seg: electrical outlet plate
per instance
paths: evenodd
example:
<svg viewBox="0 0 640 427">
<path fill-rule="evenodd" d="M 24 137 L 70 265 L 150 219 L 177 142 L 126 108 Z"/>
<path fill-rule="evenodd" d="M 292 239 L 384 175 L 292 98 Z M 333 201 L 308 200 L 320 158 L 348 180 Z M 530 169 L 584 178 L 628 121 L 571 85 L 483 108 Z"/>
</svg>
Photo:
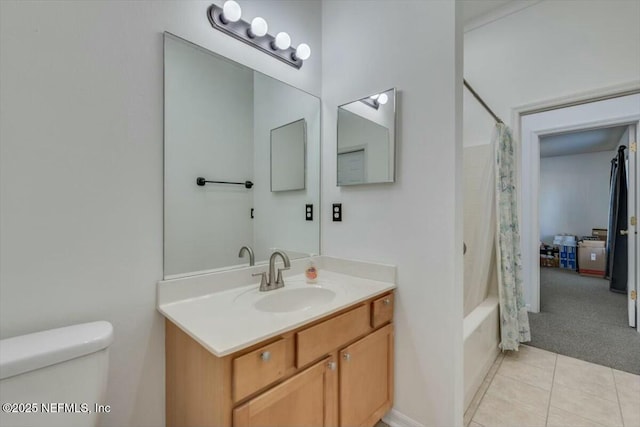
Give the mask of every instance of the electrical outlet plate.
<svg viewBox="0 0 640 427">
<path fill-rule="evenodd" d="M 342 220 L 342 204 L 340 203 L 334 203 L 332 206 L 332 220 L 335 222 L 341 222 Z"/>
<path fill-rule="evenodd" d="M 305 207 L 305 217 L 306 221 L 313 221 L 313 204 L 306 204 Z"/>
</svg>

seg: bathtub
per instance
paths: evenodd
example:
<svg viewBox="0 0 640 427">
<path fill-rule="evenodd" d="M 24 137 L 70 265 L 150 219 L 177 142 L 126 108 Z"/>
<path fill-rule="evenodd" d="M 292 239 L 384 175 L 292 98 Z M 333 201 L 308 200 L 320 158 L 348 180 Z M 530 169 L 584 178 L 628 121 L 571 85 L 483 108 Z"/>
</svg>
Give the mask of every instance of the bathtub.
<svg viewBox="0 0 640 427">
<path fill-rule="evenodd" d="M 499 315 L 498 298 L 494 296 L 489 296 L 464 318 L 463 326 L 464 346 L 464 406 L 465 412 L 499 353 Z"/>
</svg>

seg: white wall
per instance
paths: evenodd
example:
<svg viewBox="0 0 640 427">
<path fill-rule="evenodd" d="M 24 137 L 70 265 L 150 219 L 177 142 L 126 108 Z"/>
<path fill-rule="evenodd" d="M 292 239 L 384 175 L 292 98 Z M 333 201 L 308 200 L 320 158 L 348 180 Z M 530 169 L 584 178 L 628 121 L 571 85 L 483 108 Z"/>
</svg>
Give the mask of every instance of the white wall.
<svg viewBox="0 0 640 427">
<path fill-rule="evenodd" d="M 273 31 L 287 30 L 295 43 L 307 41 L 313 50 L 312 56 L 299 71 L 211 28 L 205 14 L 209 1 L 115 2 L 45 2 L 0 1 L 0 235 L 0 334 L 3 338 L 58 326 L 101 319 L 114 323 L 115 339 L 112 347 L 107 402 L 114 409 L 102 422 L 109 426 L 147 426 L 164 424 L 164 371 L 163 320 L 156 310 L 156 281 L 162 278 L 163 86 L 163 31 L 169 31 L 248 66 L 318 95 L 321 89 L 321 6 L 319 2 L 241 1 L 246 17 L 265 16 Z"/>
<path fill-rule="evenodd" d="M 253 222 L 249 212 L 253 205 L 253 190 L 238 186 L 208 184 L 204 186 L 195 185 L 195 177 L 204 177 L 208 180 L 243 182 L 247 180 L 254 181 L 253 164 L 254 145 L 253 136 L 253 96 L 253 71 L 216 57 L 201 49 L 171 37 L 167 37 L 165 52 L 165 155 L 164 275 L 171 275 L 206 270 L 249 262 L 238 258 L 238 250 L 245 245 L 253 245 Z"/>
<path fill-rule="evenodd" d="M 254 224 L 254 239 L 256 260 L 268 260 L 272 248 L 285 249 L 290 255 L 296 252 L 309 253 L 318 253 L 320 234 L 319 228 L 320 220 L 320 99 L 283 84 L 255 72 L 254 81 L 254 154 L 255 175 L 254 198 L 255 215 Z M 306 144 L 306 163 L 305 190 L 271 192 L 270 183 L 270 130 L 303 118 L 306 120 L 307 139 Z M 305 207 L 307 203 L 314 205 L 314 221 L 305 221 Z"/>
<path fill-rule="evenodd" d="M 327 255 L 392 263 L 398 265 L 398 284 L 396 312 L 396 389 L 395 410 L 425 425 L 450 426 L 462 424 L 462 285 L 461 122 L 461 35 L 456 30 L 456 2 L 378 1 L 324 1 L 323 6 L 323 212 L 322 235 L 323 253 Z M 387 87 L 398 87 L 398 171 L 396 183 L 336 188 L 336 107 Z M 330 207 L 333 202 L 343 202 L 343 222 L 331 222 Z"/>
<path fill-rule="evenodd" d="M 579 236 L 590 236 L 592 228 L 607 228 L 608 221 L 610 162 L 615 155 L 615 151 L 599 152 L 565 156 L 540 158 L 540 197 L 539 201 L 540 229 L 540 239 L 547 244 L 552 244 L 554 235 L 563 233 L 567 233 Z"/>
<path fill-rule="evenodd" d="M 467 80 L 489 105 L 508 125 L 511 121 L 511 109 L 532 103 L 639 80 L 640 72 L 640 27 L 637 20 L 640 15 L 640 1 L 598 0 L 576 2 L 571 0 L 546 0 L 508 16 L 467 32 L 464 37 L 464 73 Z M 489 143 L 494 122 L 465 88 L 464 101 L 464 146 Z"/>
</svg>

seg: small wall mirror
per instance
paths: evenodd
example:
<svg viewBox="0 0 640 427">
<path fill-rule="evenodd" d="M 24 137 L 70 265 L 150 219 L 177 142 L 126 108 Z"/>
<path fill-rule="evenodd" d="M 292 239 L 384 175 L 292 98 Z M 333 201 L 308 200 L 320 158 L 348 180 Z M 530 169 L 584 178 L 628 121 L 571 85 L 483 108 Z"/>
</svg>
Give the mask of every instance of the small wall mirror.
<svg viewBox="0 0 640 427">
<path fill-rule="evenodd" d="M 337 166 L 337 186 L 344 186 L 377 183 L 395 182 L 395 130 L 396 108 L 396 89 L 393 88 L 338 107 Z"/>
<path fill-rule="evenodd" d="M 299 190 L 305 189 L 305 170 L 306 148 L 306 122 L 304 118 L 271 130 L 271 192 Z"/>
</svg>

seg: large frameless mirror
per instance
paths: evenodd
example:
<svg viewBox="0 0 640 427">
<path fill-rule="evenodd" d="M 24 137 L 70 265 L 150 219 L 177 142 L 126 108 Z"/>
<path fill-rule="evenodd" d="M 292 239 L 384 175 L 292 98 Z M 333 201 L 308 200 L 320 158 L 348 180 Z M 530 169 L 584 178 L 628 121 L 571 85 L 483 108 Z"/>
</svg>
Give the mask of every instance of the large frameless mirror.
<svg viewBox="0 0 640 427">
<path fill-rule="evenodd" d="M 168 278 L 205 273 L 215 270 L 248 266 L 251 258 L 248 250 L 239 251 L 244 246 L 251 247 L 256 265 L 265 262 L 275 249 L 283 250 L 292 259 L 319 253 L 319 215 L 307 216 L 307 205 L 319 211 L 320 175 L 320 100 L 316 97 L 166 32 L 164 42 L 165 92 L 164 245 L 164 277 Z"/>
<path fill-rule="evenodd" d="M 395 182 L 395 146 L 396 92 L 395 88 L 371 95 L 338 107 L 337 166 L 337 186 L 343 186 L 377 183 Z"/>
</svg>

